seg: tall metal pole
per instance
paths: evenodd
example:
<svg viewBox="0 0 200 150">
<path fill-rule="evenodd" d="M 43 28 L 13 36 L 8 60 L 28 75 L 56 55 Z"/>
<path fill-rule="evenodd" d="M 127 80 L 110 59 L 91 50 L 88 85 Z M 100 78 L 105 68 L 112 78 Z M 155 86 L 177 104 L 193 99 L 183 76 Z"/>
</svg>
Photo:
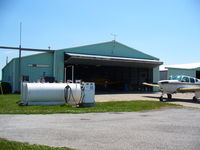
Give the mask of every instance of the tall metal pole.
<svg viewBox="0 0 200 150">
<path fill-rule="evenodd" d="M 22 82 L 21 73 L 21 38 L 22 28 L 22 24 L 20 21 L 20 38 L 19 51 L 19 67 L 18 65 L 19 68 L 18 73 L 19 71 L 18 77 L 19 75 L 19 84 L 18 89 L 19 87 L 19 92 L 21 92 L 21 80 Z"/>
<path fill-rule="evenodd" d="M 72 65 L 72 83 L 74 83 L 74 65 Z"/>
<path fill-rule="evenodd" d="M 64 83 L 68 82 L 67 81 L 67 68 L 65 66 L 64 70 L 65 74 L 64 72 Z"/>
</svg>

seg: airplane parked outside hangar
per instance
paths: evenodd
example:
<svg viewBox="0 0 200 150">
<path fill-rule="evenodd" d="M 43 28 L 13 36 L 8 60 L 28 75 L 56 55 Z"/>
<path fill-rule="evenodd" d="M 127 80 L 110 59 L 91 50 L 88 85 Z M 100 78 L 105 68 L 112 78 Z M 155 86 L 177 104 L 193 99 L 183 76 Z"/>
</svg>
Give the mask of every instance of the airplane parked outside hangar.
<svg viewBox="0 0 200 150">
<path fill-rule="evenodd" d="M 178 75 L 174 76 L 170 76 L 169 79 L 170 80 L 162 80 L 158 82 L 158 84 L 143 83 L 143 85 L 154 87 L 160 88 L 159 89 L 162 93 L 159 99 L 161 100 L 159 101 L 163 101 L 163 95 L 166 94 L 167 94 L 168 99 L 172 99 L 172 94 L 179 93 L 186 93 L 190 92 L 194 93 L 193 101 L 197 102 L 200 97 L 200 79 L 195 78 L 193 77 L 182 75 Z"/>
</svg>

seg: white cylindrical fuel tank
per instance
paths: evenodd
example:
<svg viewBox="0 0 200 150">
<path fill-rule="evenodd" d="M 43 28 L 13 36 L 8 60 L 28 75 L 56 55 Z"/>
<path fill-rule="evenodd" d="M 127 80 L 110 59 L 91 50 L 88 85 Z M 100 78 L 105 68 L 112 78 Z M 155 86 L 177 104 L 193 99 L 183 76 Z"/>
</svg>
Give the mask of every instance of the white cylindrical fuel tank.
<svg viewBox="0 0 200 150">
<path fill-rule="evenodd" d="M 77 83 L 23 83 L 22 88 L 22 102 L 27 104 L 28 105 L 46 104 L 49 105 L 54 104 L 58 104 L 65 103 L 66 91 L 69 95 L 70 94 L 73 96 L 68 97 L 68 101 L 74 101 L 74 103 L 78 103 L 80 101 L 82 94 L 81 88 L 81 84 Z M 67 88 L 65 90 L 65 87 L 69 87 Z"/>
</svg>

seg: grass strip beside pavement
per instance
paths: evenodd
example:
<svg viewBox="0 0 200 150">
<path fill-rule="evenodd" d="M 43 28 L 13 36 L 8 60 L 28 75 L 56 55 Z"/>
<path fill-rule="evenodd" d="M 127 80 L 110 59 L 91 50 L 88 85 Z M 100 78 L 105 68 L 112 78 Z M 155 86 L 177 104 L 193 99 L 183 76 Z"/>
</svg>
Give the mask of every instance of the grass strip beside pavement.
<svg viewBox="0 0 200 150">
<path fill-rule="evenodd" d="M 0 138 L 0 149 L 3 150 L 73 150 L 73 149 L 62 147 L 63 148 L 56 147 L 52 147 L 40 145 L 32 144 L 18 142 L 6 140 L 7 139 Z"/>
<path fill-rule="evenodd" d="M 130 101 L 123 101 L 113 102 L 115 101 L 109 102 L 97 102 L 95 107 L 81 107 L 77 108 L 67 104 L 62 105 L 44 106 L 40 105 L 36 106 L 20 106 L 16 103 L 20 101 L 20 95 L 10 94 L 8 95 L 0 95 L 0 114 L 44 114 L 65 113 L 82 113 L 103 112 L 127 112 L 140 111 L 157 109 L 169 107 L 177 107 L 182 105 L 180 105 L 167 103 L 164 102 L 144 100 Z"/>
</svg>

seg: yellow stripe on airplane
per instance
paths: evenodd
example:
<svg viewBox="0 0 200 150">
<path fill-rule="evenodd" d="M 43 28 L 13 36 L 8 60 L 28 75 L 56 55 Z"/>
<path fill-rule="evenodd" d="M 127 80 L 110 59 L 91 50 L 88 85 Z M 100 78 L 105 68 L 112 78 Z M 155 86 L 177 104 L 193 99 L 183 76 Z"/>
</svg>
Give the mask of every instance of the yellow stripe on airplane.
<svg viewBox="0 0 200 150">
<path fill-rule="evenodd" d="M 200 91 L 200 88 L 180 88 L 176 90 L 179 92 L 195 92 Z"/>
</svg>

